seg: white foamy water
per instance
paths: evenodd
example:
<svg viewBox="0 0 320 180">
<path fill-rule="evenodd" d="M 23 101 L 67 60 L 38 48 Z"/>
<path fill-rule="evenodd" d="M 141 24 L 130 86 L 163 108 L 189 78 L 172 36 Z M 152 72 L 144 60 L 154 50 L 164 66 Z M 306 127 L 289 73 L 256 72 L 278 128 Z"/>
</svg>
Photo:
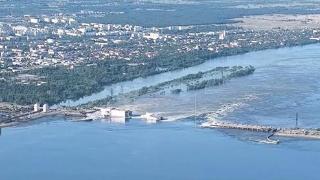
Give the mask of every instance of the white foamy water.
<svg viewBox="0 0 320 180">
<path fill-rule="evenodd" d="M 319 110 L 320 104 L 320 85 L 319 81 L 320 73 L 320 46 L 317 44 L 302 47 L 288 48 L 250 53 L 243 55 L 222 58 L 205 63 L 196 67 L 193 67 L 183 71 L 194 73 L 201 70 L 206 70 L 215 66 L 252 65 L 256 67 L 256 71 L 252 75 L 234 79 L 221 86 L 209 88 L 193 92 L 184 92 L 179 95 L 168 95 L 164 96 L 158 95 L 140 98 L 128 105 L 142 111 L 160 112 L 166 117 L 174 119 L 182 118 L 195 115 L 199 115 L 208 113 L 209 120 L 214 119 L 241 123 L 269 125 L 279 127 L 295 127 L 296 112 L 299 114 L 299 126 L 306 128 L 316 128 L 320 127 L 320 114 Z"/>
</svg>

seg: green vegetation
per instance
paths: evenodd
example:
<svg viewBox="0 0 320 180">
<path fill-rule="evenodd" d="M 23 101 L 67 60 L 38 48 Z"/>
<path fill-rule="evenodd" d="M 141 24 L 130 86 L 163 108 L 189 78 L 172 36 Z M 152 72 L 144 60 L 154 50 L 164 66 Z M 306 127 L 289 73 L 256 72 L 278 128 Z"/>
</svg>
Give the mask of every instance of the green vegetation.
<svg viewBox="0 0 320 180">
<path fill-rule="evenodd" d="M 172 92 L 170 93 L 175 94 L 180 94 L 182 91 L 182 89 L 175 89 L 170 91 Z"/>
<path fill-rule="evenodd" d="M 124 81 L 143 76 L 151 75 L 160 72 L 156 70 L 156 66 L 151 63 L 144 65 L 129 66 L 125 61 L 102 61 L 93 66 L 82 66 L 71 69 L 63 67 L 50 67 L 28 71 L 27 73 L 46 77 L 45 79 L 46 83 L 39 86 L 32 84 L 18 84 L 13 78 L 16 74 L 12 73 L 3 75 L 7 81 L 0 81 L 0 101 L 7 102 L 13 102 L 19 104 L 28 104 L 38 102 L 42 103 L 46 102 L 50 104 L 58 103 L 68 99 L 77 99 L 85 95 L 89 95 L 94 92 L 102 90 L 104 85 L 106 85 L 120 81 Z"/>
<path fill-rule="evenodd" d="M 129 63 L 125 60 L 111 60 L 101 61 L 91 65 L 82 65 L 71 69 L 63 66 L 51 67 L 47 67 L 39 69 L 29 70 L 22 73 L 24 73 L 44 77 L 43 81 L 47 82 L 46 83 L 39 85 L 32 83 L 27 84 L 17 83 L 13 77 L 17 76 L 17 73 L 2 73 L 1 76 L 5 80 L 0 80 L 0 102 L 10 102 L 23 105 L 30 104 L 38 102 L 51 104 L 59 103 L 69 99 L 75 100 L 79 98 L 102 90 L 104 86 L 114 83 L 129 80 L 140 77 L 144 77 L 160 73 L 188 67 L 203 63 L 206 59 L 214 58 L 220 56 L 237 54 L 248 51 L 241 49 L 234 49 L 236 50 L 224 51 L 217 54 L 212 54 L 212 52 L 205 51 L 201 51 L 201 53 L 193 53 L 193 52 L 178 54 L 172 54 L 163 53 L 153 59 L 134 60 Z M 184 77 L 188 79 L 197 78 L 203 75 L 200 73 Z"/>
<path fill-rule="evenodd" d="M 129 63 L 124 60 L 110 60 L 97 62 L 96 64 L 90 66 L 86 65 L 79 66 L 72 69 L 63 66 L 53 67 L 47 67 L 39 69 L 30 70 L 23 73 L 44 76 L 46 83 L 39 86 L 35 84 L 21 84 L 16 82 L 13 77 L 17 76 L 17 73 L 2 73 L 1 76 L 6 80 L 0 80 L 0 102 L 10 102 L 24 105 L 38 102 L 43 103 L 55 104 L 69 99 L 75 100 L 79 98 L 102 90 L 104 86 L 114 83 L 129 80 L 140 77 L 144 77 L 164 72 L 192 66 L 204 62 L 204 60 L 196 58 L 190 54 L 178 54 L 168 57 L 160 56 L 152 60 L 136 60 Z"/>
<path fill-rule="evenodd" d="M 189 84 L 187 89 L 188 91 L 195 90 L 203 89 L 207 87 L 217 86 L 223 84 L 224 80 L 221 78 L 217 79 L 206 80 L 202 81 L 195 84 Z"/>
<path fill-rule="evenodd" d="M 242 68 L 238 69 L 239 68 L 234 68 L 231 74 L 226 77 L 228 78 L 232 78 L 246 76 L 253 73 L 255 70 L 256 69 L 252 66 L 247 66 L 246 68 Z"/>
<path fill-rule="evenodd" d="M 187 89 L 188 91 L 195 90 L 203 89 L 207 87 L 217 86 L 221 85 L 226 82 L 225 80 L 239 77 L 246 76 L 252 74 L 255 70 L 256 69 L 252 66 L 248 66 L 244 68 L 241 66 L 235 66 L 231 69 L 231 73 L 225 76 L 226 77 L 212 79 L 206 80 L 201 81 L 194 84 L 189 84 L 187 85 Z"/>
<path fill-rule="evenodd" d="M 109 105 L 117 102 L 122 99 L 129 99 L 133 100 L 136 98 L 141 96 L 159 92 L 164 95 L 167 89 L 173 94 L 180 94 L 184 90 L 181 88 L 176 88 L 184 85 L 186 86 L 185 90 L 188 91 L 195 90 L 199 90 L 207 87 L 218 86 L 224 84 L 227 80 L 252 74 L 256 69 L 252 66 L 248 66 L 244 67 L 240 66 L 236 66 L 232 67 L 218 67 L 211 70 L 205 72 L 201 72 L 194 74 L 190 74 L 173 80 L 160 83 L 156 85 L 147 87 L 143 87 L 137 90 L 133 91 L 113 97 L 109 96 L 106 98 L 86 104 L 85 106 L 90 107 L 96 106 Z M 227 75 L 220 78 L 214 78 L 223 71 Z"/>
</svg>

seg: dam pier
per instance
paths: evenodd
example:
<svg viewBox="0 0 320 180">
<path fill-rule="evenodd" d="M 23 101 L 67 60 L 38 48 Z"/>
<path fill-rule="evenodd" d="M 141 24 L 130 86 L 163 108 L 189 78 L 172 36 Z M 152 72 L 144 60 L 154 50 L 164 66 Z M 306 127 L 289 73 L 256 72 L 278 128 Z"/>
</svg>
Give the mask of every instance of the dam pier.
<svg viewBox="0 0 320 180">
<path fill-rule="evenodd" d="M 277 128 L 269 126 L 255 125 L 246 124 L 234 123 L 219 121 L 207 121 L 209 122 L 205 122 L 200 125 L 201 128 L 206 128 L 227 129 L 236 129 L 246 131 L 261 132 L 266 133 L 270 133 L 272 134 L 267 137 L 267 141 L 273 143 L 275 143 L 279 140 L 271 140 L 271 137 L 275 136 L 284 137 L 304 138 L 309 139 L 319 139 L 320 141 L 320 129 L 315 129 L 295 128 Z"/>
</svg>

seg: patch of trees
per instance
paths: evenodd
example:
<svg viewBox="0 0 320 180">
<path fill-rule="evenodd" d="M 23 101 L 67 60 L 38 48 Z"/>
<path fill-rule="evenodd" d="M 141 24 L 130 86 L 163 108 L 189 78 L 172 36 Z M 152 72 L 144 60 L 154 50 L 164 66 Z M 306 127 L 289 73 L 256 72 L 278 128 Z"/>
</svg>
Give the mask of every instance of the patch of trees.
<svg viewBox="0 0 320 180">
<path fill-rule="evenodd" d="M 182 89 L 174 89 L 170 91 L 172 92 L 170 93 L 175 94 L 180 94 L 182 91 Z"/>
<path fill-rule="evenodd" d="M 194 84 L 188 84 L 187 86 L 187 90 L 189 91 L 203 89 L 207 87 L 218 86 L 223 84 L 224 82 L 225 81 L 221 78 L 217 78 L 217 79 L 204 80 L 200 82 L 198 82 Z"/>
<path fill-rule="evenodd" d="M 207 87 L 218 86 L 224 84 L 226 79 L 230 79 L 240 77 L 246 76 L 252 74 L 255 70 L 256 69 L 252 66 L 248 66 L 244 67 L 240 66 L 236 66 L 232 67 L 231 73 L 224 77 L 220 78 L 213 79 L 207 80 L 203 80 L 203 81 L 192 84 L 188 84 L 187 87 L 187 89 L 188 91 L 195 90 L 203 89 Z"/>
<path fill-rule="evenodd" d="M 243 68 L 240 66 L 241 67 L 237 66 L 233 68 L 236 70 L 233 70 L 231 74 L 228 75 L 229 78 L 240 77 L 249 75 L 253 73 L 254 73 L 255 69 L 253 66 L 247 66 Z"/>
</svg>

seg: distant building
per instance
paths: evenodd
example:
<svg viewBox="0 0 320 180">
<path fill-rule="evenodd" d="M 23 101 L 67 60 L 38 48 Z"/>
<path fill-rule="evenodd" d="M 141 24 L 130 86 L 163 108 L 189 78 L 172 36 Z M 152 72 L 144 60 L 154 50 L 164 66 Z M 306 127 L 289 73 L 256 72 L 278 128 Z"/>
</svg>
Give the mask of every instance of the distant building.
<svg viewBox="0 0 320 180">
<path fill-rule="evenodd" d="M 53 18 L 52 20 L 51 18 L 51 22 L 55 24 L 59 23 L 61 21 L 57 18 Z"/>
<path fill-rule="evenodd" d="M 52 39 L 47 39 L 47 43 L 49 44 L 53 44 L 54 42 L 54 40 Z"/>
<path fill-rule="evenodd" d="M 152 113 L 147 113 L 143 115 L 141 115 L 141 118 L 145 119 L 148 123 L 155 123 L 163 119 L 164 118 L 160 116 Z"/>
<path fill-rule="evenodd" d="M 61 36 L 65 34 L 65 30 L 61 29 L 57 29 L 57 30 L 56 34 L 60 36 Z"/>
<path fill-rule="evenodd" d="M 54 55 L 55 54 L 54 50 L 50 49 L 48 51 L 49 56 L 50 55 Z"/>
<path fill-rule="evenodd" d="M 105 117 L 118 118 L 131 118 L 132 114 L 132 111 L 127 110 L 123 110 L 114 108 L 101 108 L 100 111 L 101 115 Z"/>
<path fill-rule="evenodd" d="M 106 117 L 110 116 L 110 113 L 111 109 L 109 108 L 101 108 L 100 110 L 101 116 Z"/>
<path fill-rule="evenodd" d="M 145 34 L 143 37 L 146 39 L 152 40 L 156 40 L 160 38 L 160 35 L 157 33 L 148 33 L 150 34 Z"/>
<path fill-rule="evenodd" d="M 114 108 L 101 108 L 100 111 L 100 115 L 103 117 L 108 119 L 112 122 L 121 123 L 125 123 L 130 119 L 132 115 L 132 111 L 126 110 L 122 110 Z"/>
<path fill-rule="evenodd" d="M 34 104 L 34 112 L 38 112 L 42 110 L 41 109 L 43 110 L 41 111 L 45 113 L 49 111 L 49 107 L 48 104 L 45 104 L 41 107 L 39 103 L 35 103 L 37 104 Z"/>
<path fill-rule="evenodd" d="M 74 18 L 69 18 L 68 21 L 69 25 L 74 24 L 77 22 Z"/>
<path fill-rule="evenodd" d="M 24 26 L 22 26 L 18 25 L 20 26 L 15 26 L 14 25 L 13 30 L 16 36 L 20 36 L 25 35 L 28 30 L 28 28 Z"/>
<path fill-rule="evenodd" d="M 224 40 L 226 35 L 226 31 L 223 31 L 219 33 L 219 40 Z"/>
<path fill-rule="evenodd" d="M 48 17 L 44 17 L 43 20 L 44 22 L 49 23 L 51 22 L 51 19 Z"/>
<path fill-rule="evenodd" d="M 134 26 L 133 31 L 136 32 L 142 31 L 144 29 L 140 26 Z"/>
<path fill-rule="evenodd" d="M 37 24 L 39 23 L 39 19 L 35 18 L 30 18 L 30 23 Z"/>
<path fill-rule="evenodd" d="M 125 118 L 130 118 L 132 114 L 132 112 L 127 110 L 111 109 L 110 113 L 110 117 L 111 117 L 118 118 L 116 117 Z"/>
</svg>

